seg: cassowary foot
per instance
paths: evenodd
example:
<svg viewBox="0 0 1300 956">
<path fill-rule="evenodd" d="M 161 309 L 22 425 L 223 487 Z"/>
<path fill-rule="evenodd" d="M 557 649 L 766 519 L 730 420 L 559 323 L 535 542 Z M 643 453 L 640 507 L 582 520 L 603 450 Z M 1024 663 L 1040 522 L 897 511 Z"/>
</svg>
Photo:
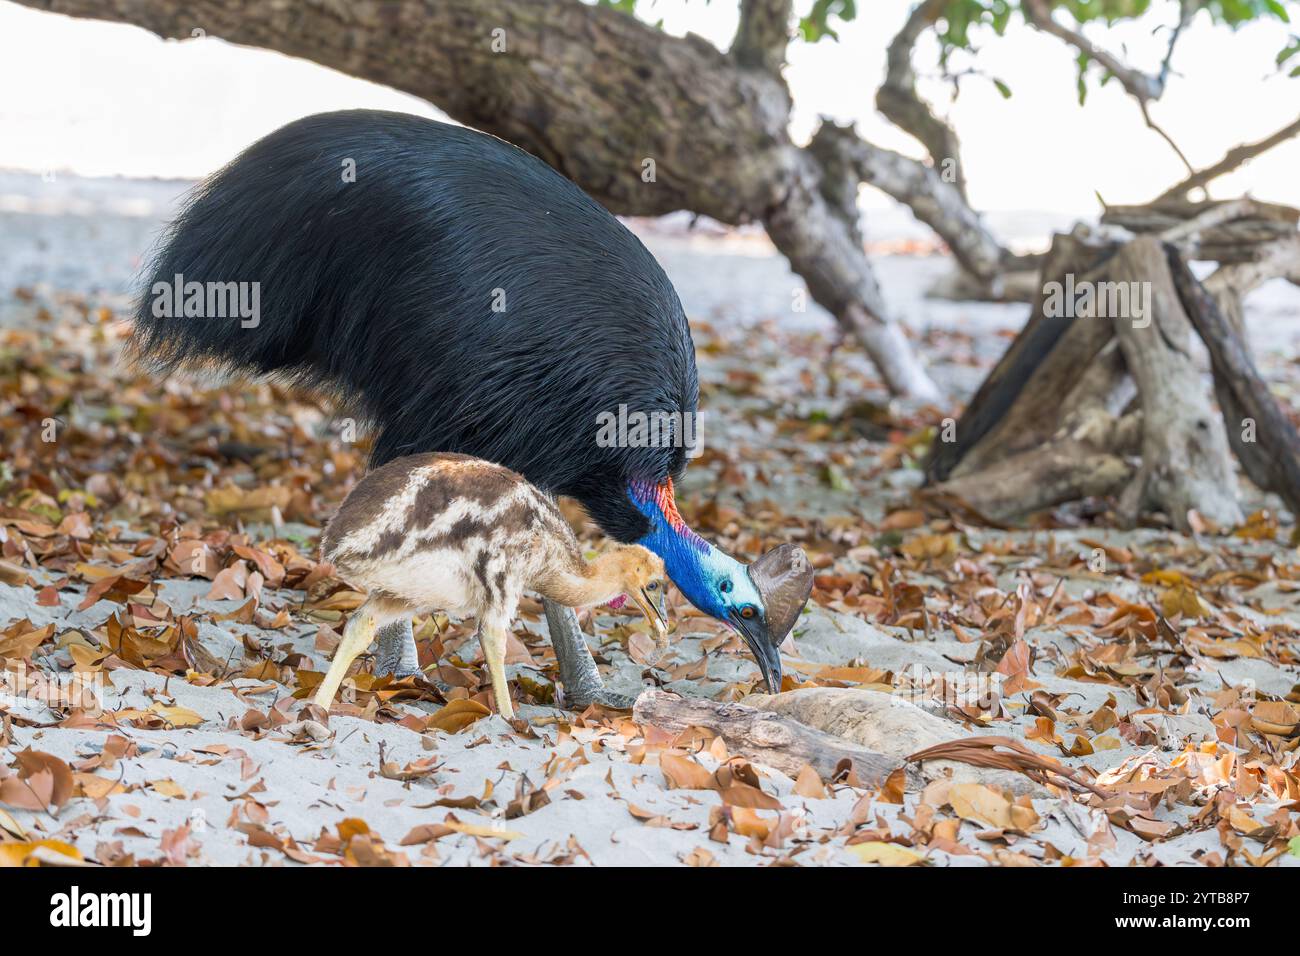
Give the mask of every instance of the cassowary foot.
<svg viewBox="0 0 1300 956">
<path fill-rule="evenodd" d="M 635 701 L 635 697 L 606 690 L 573 609 L 544 599 L 543 604 L 549 632 L 559 665 L 560 681 L 563 686 L 563 705 L 568 709 L 582 710 L 593 703 L 616 709 L 630 709 Z"/>
<path fill-rule="evenodd" d="M 394 622 L 377 631 L 374 670 L 376 677 L 391 674 L 394 678 L 399 679 L 422 674 L 418 661 L 418 654 L 414 638 L 412 622 L 409 618 Z"/>
<path fill-rule="evenodd" d="M 607 690 L 603 686 L 587 699 L 575 699 L 571 693 L 566 692 L 564 698 L 565 707 L 572 710 L 582 710 L 594 703 L 612 709 L 629 710 L 633 709 L 636 697 Z"/>
</svg>

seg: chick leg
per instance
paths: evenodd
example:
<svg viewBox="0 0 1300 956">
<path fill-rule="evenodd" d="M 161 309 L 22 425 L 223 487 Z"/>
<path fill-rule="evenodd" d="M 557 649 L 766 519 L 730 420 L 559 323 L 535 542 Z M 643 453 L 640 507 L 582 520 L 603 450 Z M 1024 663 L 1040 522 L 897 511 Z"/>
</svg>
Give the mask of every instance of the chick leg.
<svg viewBox="0 0 1300 956">
<path fill-rule="evenodd" d="M 497 708 L 501 716 L 508 720 L 513 720 L 515 715 L 506 677 L 504 664 L 507 642 L 507 627 L 498 621 L 482 623 L 479 631 L 480 642 L 489 672 Z"/>
<path fill-rule="evenodd" d="M 551 641 L 556 654 L 567 708 L 582 709 L 595 702 L 615 709 L 631 709 L 636 698 L 606 690 L 577 619 L 574 609 L 543 598 L 543 604 Z"/>
<path fill-rule="evenodd" d="M 320 685 L 312 702 L 328 711 L 337 691 L 354 659 L 369 647 L 375 636 L 376 622 L 373 611 L 367 602 L 350 617 L 330 667 Z"/>
<path fill-rule="evenodd" d="M 399 679 L 421 673 L 411 619 L 405 618 L 379 628 L 376 636 L 377 642 L 374 670 L 376 676 L 390 674 Z"/>
</svg>

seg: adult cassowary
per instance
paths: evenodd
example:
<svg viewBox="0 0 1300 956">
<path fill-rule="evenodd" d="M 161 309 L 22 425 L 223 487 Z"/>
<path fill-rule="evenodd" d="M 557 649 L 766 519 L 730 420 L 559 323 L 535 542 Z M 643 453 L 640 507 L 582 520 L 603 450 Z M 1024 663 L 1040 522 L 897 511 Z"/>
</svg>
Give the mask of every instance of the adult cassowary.
<svg viewBox="0 0 1300 956">
<path fill-rule="evenodd" d="M 684 524 L 673 501 L 673 482 L 688 460 L 680 427 L 655 444 L 610 441 L 600 425 L 621 410 L 672 423 L 696 414 L 698 387 L 693 345 L 681 304 L 663 270 L 635 236 L 577 186 L 534 157 L 489 135 L 404 114 L 347 110 L 292 122 L 254 144 L 197 189 L 159 247 L 136 315 L 132 351 L 160 372 L 195 366 L 270 376 L 330 392 L 377 427 L 371 466 L 414 452 L 457 451 L 506 465 L 549 493 L 574 497 L 612 539 L 644 545 L 662 556 L 671 579 L 694 605 L 740 632 L 773 691 L 780 686 L 779 649 L 811 591 L 811 570 L 802 552 L 786 544 L 747 566 L 701 539 Z M 568 703 L 628 706 L 631 699 L 605 691 L 572 609 L 546 603 L 545 610 Z M 405 675 L 417 670 L 409 622 L 381 632 L 378 669 Z M 223 283 L 257 283 L 257 315 L 222 317 L 207 292 L 231 288 Z M 183 315 L 173 315 L 177 286 L 185 290 Z"/>
</svg>

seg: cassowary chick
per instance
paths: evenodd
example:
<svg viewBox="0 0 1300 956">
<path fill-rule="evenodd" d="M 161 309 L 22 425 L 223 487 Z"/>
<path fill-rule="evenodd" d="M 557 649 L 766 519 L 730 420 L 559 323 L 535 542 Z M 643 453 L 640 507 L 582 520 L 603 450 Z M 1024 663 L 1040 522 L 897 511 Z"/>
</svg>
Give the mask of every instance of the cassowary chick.
<svg viewBox="0 0 1300 956">
<path fill-rule="evenodd" d="M 321 537 L 321 554 L 345 580 L 368 591 L 368 599 L 351 615 L 333 661 L 313 700 L 327 711 L 352 661 L 370 646 L 377 628 L 416 614 L 439 610 L 475 617 L 498 711 L 509 720 L 515 716 L 503 668 L 507 639 L 522 593 L 529 590 L 563 606 L 580 607 L 620 601 L 621 594 L 632 598 L 653 625 L 662 646 L 665 635 L 663 561 L 641 545 L 618 546 L 587 563 L 573 531 L 552 500 L 514 471 L 483 460 L 459 454 L 433 453 L 398 458 L 369 473 L 351 491 Z"/>
</svg>

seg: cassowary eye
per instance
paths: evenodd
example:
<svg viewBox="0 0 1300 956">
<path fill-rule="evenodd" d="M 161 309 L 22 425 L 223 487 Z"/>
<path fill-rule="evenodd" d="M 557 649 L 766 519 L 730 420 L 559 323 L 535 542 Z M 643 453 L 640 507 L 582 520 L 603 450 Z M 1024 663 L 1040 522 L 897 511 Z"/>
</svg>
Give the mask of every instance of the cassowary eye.
<svg viewBox="0 0 1300 956">
<path fill-rule="evenodd" d="M 752 619 L 755 614 L 755 610 L 753 606 L 746 606 L 740 610 L 741 616 L 746 619 Z"/>
</svg>

